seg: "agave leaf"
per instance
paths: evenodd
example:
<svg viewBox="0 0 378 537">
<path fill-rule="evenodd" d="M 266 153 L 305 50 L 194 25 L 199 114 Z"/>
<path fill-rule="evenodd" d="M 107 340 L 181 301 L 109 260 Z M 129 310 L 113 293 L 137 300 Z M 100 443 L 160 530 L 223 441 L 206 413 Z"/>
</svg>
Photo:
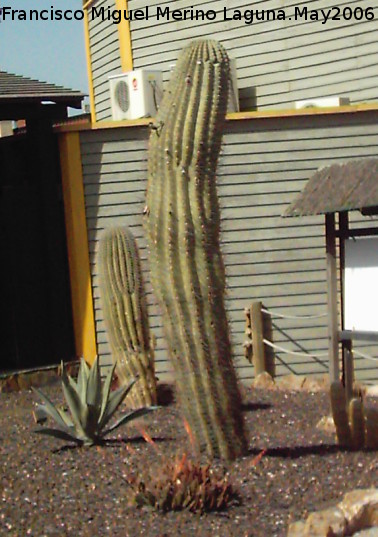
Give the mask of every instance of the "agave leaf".
<svg viewBox="0 0 378 537">
<path fill-rule="evenodd" d="M 90 369 L 87 385 L 86 404 L 90 405 L 99 409 L 102 402 L 102 385 L 101 381 L 99 361 L 97 357 L 96 358 Z"/>
<path fill-rule="evenodd" d="M 127 413 L 122 416 L 111 426 L 100 434 L 104 436 L 113 431 L 122 425 L 126 423 L 130 422 L 147 414 L 159 408 L 159 406 L 152 406 L 148 407 L 144 407 L 139 409 L 133 410 Z"/>
<path fill-rule="evenodd" d="M 63 429 L 64 429 L 68 426 L 61 414 L 55 406 L 45 394 L 40 390 L 36 388 L 32 387 L 33 391 L 37 393 L 44 403 L 43 411 L 49 416 Z M 39 407 L 43 407 L 40 404 Z"/>
<path fill-rule="evenodd" d="M 105 380 L 104 383 L 102 391 L 102 399 L 101 410 L 99 418 L 99 424 L 102 421 L 106 408 L 109 398 L 111 388 L 111 384 L 115 369 L 116 365 L 116 363 L 114 363 Z"/>
<path fill-rule="evenodd" d="M 79 393 L 82 404 L 86 403 L 87 392 L 87 388 L 89 373 L 89 367 L 84 358 L 81 358 L 80 364 L 77 381 L 77 385 L 78 393 Z"/>
<path fill-rule="evenodd" d="M 56 422 L 55 417 L 54 417 L 49 409 L 46 404 L 37 404 L 36 409 L 40 416 L 42 417 L 42 416 L 46 418 L 50 417 L 54 419 Z M 64 422 L 66 427 L 69 428 L 74 428 L 73 423 L 70 417 L 66 411 L 65 413 L 65 410 L 55 407 L 56 413 L 57 411 Z"/>
<path fill-rule="evenodd" d="M 85 410 L 86 410 L 85 423 L 85 427 L 84 427 L 87 437 L 92 438 L 92 439 L 98 436 L 100 431 L 99 426 L 99 421 L 100 407 L 95 405 L 86 405 Z"/>
<path fill-rule="evenodd" d="M 80 397 L 77 392 L 75 388 L 70 381 L 72 381 L 71 377 L 67 373 L 64 367 L 62 369 L 62 375 L 63 391 L 72 416 L 72 419 L 76 429 L 80 436 L 86 437 L 86 433 L 83 427 L 83 417 L 85 420 L 85 405 L 82 405 Z"/>
<path fill-rule="evenodd" d="M 106 407 L 101 420 L 99 423 L 99 429 L 101 430 L 107 424 L 126 397 L 135 383 L 137 379 L 133 379 L 127 386 L 122 386 L 116 390 L 110 393 L 109 399 L 106 404 Z"/>
<path fill-rule="evenodd" d="M 73 441 L 76 443 L 82 443 L 82 440 L 79 438 L 66 432 L 59 429 L 47 428 L 41 428 L 43 429 L 38 429 L 34 431 L 35 433 L 54 437 L 64 440 Z"/>
</svg>

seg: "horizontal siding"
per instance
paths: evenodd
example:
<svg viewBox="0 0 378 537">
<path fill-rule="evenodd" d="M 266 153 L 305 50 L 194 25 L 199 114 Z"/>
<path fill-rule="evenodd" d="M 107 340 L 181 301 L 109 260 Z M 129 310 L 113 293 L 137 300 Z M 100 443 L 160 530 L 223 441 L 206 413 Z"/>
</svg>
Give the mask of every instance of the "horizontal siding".
<svg viewBox="0 0 378 537">
<path fill-rule="evenodd" d="M 244 309 L 254 300 L 262 300 L 266 307 L 292 315 L 317 315 L 326 313 L 326 277 L 323 217 L 282 218 L 282 214 L 318 167 L 353 158 L 376 156 L 378 147 L 378 113 L 361 113 L 346 115 L 282 118 L 278 124 L 276 118 L 228 122 L 218 170 L 218 189 L 222 211 L 222 242 L 227 274 L 227 307 L 234 344 L 235 362 L 241 377 L 247 379 L 253 375 L 253 369 L 243 358 L 244 324 Z M 99 237 L 104 228 L 121 224 L 131 226 L 140 246 L 150 313 L 151 328 L 157 337 L 157 372 L 161 377 L 170 371 L 158 309 L 155 303 L 148 275 L 148 256 L 142 223 L 146 184 L 148 133 L 146 128 L 125 128 L 81 133 L 82 156 L 97 335 L 100 355 L 110 361 L 110 352 L 104 327 L 99 296 L 96 258 Z M 274 340 L 276 344 L 300 352 L 323 353 L 327 351 L 326 318 L 297 320 L 274 318 Z M 277 352 L 277 371 L 280 375 L 290 373 L 322 373 L 327 371 L 327 357 L 307 358 Z M 378 369 L 375 362 L 357 359 L 358 375 L 362 380 L 378 378 Z M 358 214 L 351 213 L 352 226 L 360 226 L 362 221 L 378 226 L 378 218 L 365 219 Z M 377 347 L 360 347 L 361 351 L 378 356 Z"/>
<path fill-rule="evenodd" d="M 98 121 L 111 119 L 111 109 L 108 76 L 121 73 L 121 63 L 119 50 L 118 27 L 106 20 L 102 21 L 99 17 L 92 20 L 91 9 L 89 9 L 89 28 L 90 56 L 94 93 L 94 98 L 96 117 Z M 114 9 L 115 4 L 114 0 L 98 0 L 92 5 L 98 8 L 102 7 Z"/>
<path fill-rule="evenodd" d="M 191 40 L 197 38 L 214 38 L 223 43 L 231 56 L 236 60 L 242 111 L 256 108 L 289 108 L 294 106 L 295 101 L 337 95 L 351 98 L 352 103 L 376 101 L 378 80 L 377 62 L 378 46 L 375 36 L 378 29 L 378 8 L 374 7 L 375 19 L 371 21 L 346 20 L 321 22 L 289 19 L 294 13 L 295 6 L 306 7 L 310 10 L 329 9 L 331 5 L 325 0 L 294 1 L 268 0 L 254 2 L 227 0 L 215 0 L 206 2 L 179 0 L 174 3 L 174 9 L 190 8 L 217 11 L 216 21 L 176 21 L 156 20 L 156 7 L 172 7 L 172 2 L 149 1 L 150 20 L 131 21 L 132 49 L 135 69 L 151 67 L 163 70 L 165 80 L 169 78 L 170 65 L 176 61 L 179 51 Z M 229 16 L 233 11 L 281 9 L 285 7 L 286 21 L 256 21 L 249 26 L 242 21 L 224 21 L 223 14 L 224 6 Z M 364 9 L 373 6 L 369 0 L 340 0 L 337 4 L 341 9 L 360 7 Z M 128 0 L 129 10 L 144 9 L 146 4 L 145 0 Z"/>
</svg>

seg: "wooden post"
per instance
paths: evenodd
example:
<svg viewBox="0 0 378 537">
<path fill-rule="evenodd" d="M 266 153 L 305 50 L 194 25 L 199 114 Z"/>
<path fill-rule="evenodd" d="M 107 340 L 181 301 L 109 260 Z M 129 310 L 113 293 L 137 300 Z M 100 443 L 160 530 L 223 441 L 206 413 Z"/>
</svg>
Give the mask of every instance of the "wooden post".
<svg viewBox="0 0 378 537">
<path fill-rule="evenodd" d="M 344 303 L 345 287 L 345 239 L 348 237 L 349 227 L 348 211 L 344 211 L 339 213 L 339 260 L 340 282 L 340 323 L 341 331 L 345 330 L 344 315 L 344 309 L 345 301 Z M 353 359 L 351 352 L 351 347 L 343 340 L 341 343 L 342 367 L 342 377 L 344 382 L 346 375 L 345 367 L 346 369 L 347 362 Z"/>
<path fill-rule="evenodd" d="M 352 342 L 353 341 L 349 340 L 344 342 L 344 352 L 343 357 L 344 365 L 343 363 L 344 382 L 346 398 L 347 404 L 349 404 L 350 400 L 355 396 L 353 387 L 354 385 L 354 368 L 352 348 Z"/>
<path fill-rule="evenodd" d="M 275 353 L 273 348 L 264 344 L 265 368 L 265 370 L 269 373 L 272 378 L 275 378 Z M 262 312 L 263 324 L 263 338 L 273 343 L 273 335 L 272 318 L 269 313 Z"/>
<path fill-rule="evenodd" d="M 243 345 L 244 349 L 244 355 L 247 360 L 252 364 L 252 341 L 251 318 L 251 312 L 250 308 L 245 308 L 245 328 L 246 340 L 245 340 Z"/>
<path fill-rule="evenodd" d="M 264 339 L 263 330 L 263 318 L 261 309 L 262 307 L 262 303 L 258 301 L 259 302 L 253 302 L 251 306 L 251 328 L 252 332 L 253 356 L 253 362 L 255 370 L 255 375 L 256 377 L 261 373 L 266 371 L 265 362 L 265 349 L 263 339 Z"/>
<path fill-rule="evenodd" d="M 328 307 L 328 339 L 329 361 L 329 371 L 331 383 L 339 380 L 340 369 L 339 365 L 338 324 L 337 293 L 337 277 L 336 246 L 335 217 L 333 212 L 326 215 L 326 248 L 327 270 L 327 285 Z"/>
</svg>

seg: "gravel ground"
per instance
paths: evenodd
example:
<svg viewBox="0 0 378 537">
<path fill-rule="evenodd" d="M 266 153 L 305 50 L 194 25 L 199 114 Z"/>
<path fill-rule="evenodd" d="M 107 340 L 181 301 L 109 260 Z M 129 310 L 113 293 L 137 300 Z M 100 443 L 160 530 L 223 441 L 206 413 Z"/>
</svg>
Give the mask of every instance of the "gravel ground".
<svg viewBox="0 0 378 537">
<path fill-rule="evenodd" d="M 184 452 L 190 453 L 190 447 L 177 406 L 173 403 L 144 418 L 141 425 L 155 440 L 155 446 L 144 442 L 136 425 L 117 430 L 118 436 L 102 447 L 82 448 L 73 446 L 52 438 L 34 434 L 35 426 L 31 413 L 36 397 L 31 391 L 0 394 L 0 446 L 1 480 L 0 535 L 41 537 L 46 536 L 136 537 L 140 535 L 151 537 L 199 536 L 228 537 L 269 537 L 286 535 L 289 522 L 305 517 L 308 513 L 337 503 L 348 490 L 377 486 L 377 452 L 355 452 L 338 449 L 332 434 L 320 431 L 315 427 L 320 418 L 329 413 L 328 394 L 246 389 L 244 411 L 250 442 L 249 455 L 229 465 L 230 478 L 241 499 L 240 505 L 233 505 L 224 512 L 199 515 L 186 512 L 162 514 L 130 505 L 132 491 L 127 483 L 130 476 L 148 476 L 161 470 L 163 463 Z M 43 389 L 54 400 L 61 403 L 60 386 L 56 385 Z M 255 457 L 263 450 L 267 450 L 258 464 L 254 464 Z"/>
</svg>

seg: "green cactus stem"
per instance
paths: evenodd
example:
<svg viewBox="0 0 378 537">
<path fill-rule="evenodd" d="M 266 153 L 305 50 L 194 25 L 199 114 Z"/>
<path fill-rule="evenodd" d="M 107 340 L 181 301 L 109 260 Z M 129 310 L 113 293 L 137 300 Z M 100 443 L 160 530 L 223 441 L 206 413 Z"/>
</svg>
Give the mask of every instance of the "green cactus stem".
<svg viewBox="0 0 378 537">
<path fill-rule="evenodd" d="M 369 449 L 378 449 L 378 409 L 371 406 L 368 403 L 365 408 L 366 432 L 366 447 Z"/>
<path fill-rule="evenodd" d="M 330 391 L 332 412 L 336 430 L 337 438 L 341 446 L 351 446 L 351 432 L 349 424 L 345 391 L 343 384 L 339 381 L 335 381 L 331 384 Z"/>
<path fill-rule="evenodd" d="M 378 446 L 378 410 L 370 406 L 369 401 L 365 404 L 362 394 L 362 388 L 355 384 L 350 400 L 346 394 L 346 389 L 340 381 L 336 381 L 331 384 L 330 392 L 332 412 L 336 430 L 337 438 L 340 445 L 354 449 L 363 449 L 364 447 L 375 450 Z"/>
<path fill-rule="evenodd" d="M 156 403 L 156 384 L 154 368 L 154 350 L 150 336 L 148 319 L 139 253 L 136 242 L 130 230 L 126 227 L 109 229 L 102 236 L 99 245 L 98 259 L 100 290 L 104 319 L 109 339 L 113 359 L 116 363 L 116 374 L 123 385 L 129 384 L 132 379 L 139 377 L 134 393 L 130 394 L 128 402 L 135 407 L 152 405 Z"/>
<path fill-rule="evenodd" d="M 148 175 L 146 228 L 149 242 L 152 285 L 163 315 L 163 321 L 175 374 L 178 394 L 186 419 L 193 433 L 199 448 L 211 456 L 233 459 L 245 453 L 247 445 L 241 410 L 241 398 L 232 359 L 232 351 L 224 301 L 225 283 L 224 267 L 220 247 L 220 217 L 216 186 L 216 169 L 227 106 L 229 75 L 229 60 L 223 47 L 214 41 L 199 41 L 191 44 L 181 53 L 157 115 L 155 126 L 151 131 L 148 161 Z"/>
<path fill-rule="evenodd" d="M 365 442 L 365 424 L 364 409 L 363 404 L 361 399 L 357 398 L 352 398 L 349 404 L 349 418 L 351 434 L 351 446 L 355 449 L 363 449 Z"/>
</svg>

